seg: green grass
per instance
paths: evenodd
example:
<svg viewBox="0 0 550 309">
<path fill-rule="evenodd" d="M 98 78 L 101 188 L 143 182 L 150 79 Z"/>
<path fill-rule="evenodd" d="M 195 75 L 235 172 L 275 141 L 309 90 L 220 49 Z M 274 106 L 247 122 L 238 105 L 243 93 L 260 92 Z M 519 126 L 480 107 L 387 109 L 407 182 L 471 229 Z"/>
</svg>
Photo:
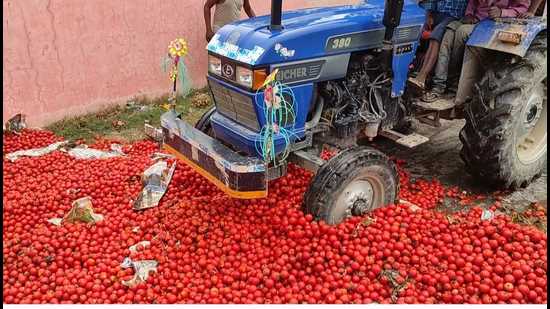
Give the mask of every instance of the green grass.
<svg viewBox="0 0 550 309">
<path fill-rule="evenodd" d="M 169 96 L 165 96 L 154 100 L 145 99 L 135 100 L 133 104 L 127 104 L 114 107 L 95 113 L 85 115 L 61 120 L 46 127 L 46 129 L 52 131 L 57 135 L 69 140 L 83 139 L 88 143 L 99 137 L 125 141 L 135 141 L 146 137 L 143 129 L 146 122 L 156 127 L 160 126 L 160 116 L 166 110 L 161 106 L 167 102 Z M 179 96 L 176 101 L 177 107 L 177 111 L 181 112 L 185 120 L 193 124 L 196 122 L 209 107 L 197 108 L 191 105 L 191 101 L 194 95 L 201 93 L 205 93 L 206 89 L 192 90 L 188 96 L 184 97 Z"/>
</svg>

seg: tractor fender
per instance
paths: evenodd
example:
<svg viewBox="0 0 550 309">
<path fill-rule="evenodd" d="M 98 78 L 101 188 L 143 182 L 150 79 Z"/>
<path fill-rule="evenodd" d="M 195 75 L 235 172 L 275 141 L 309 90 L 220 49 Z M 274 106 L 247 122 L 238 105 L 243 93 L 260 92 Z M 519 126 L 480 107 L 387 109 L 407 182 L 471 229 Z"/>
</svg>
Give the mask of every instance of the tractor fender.
<svg viewBox="0 0 550 309">
<path fill-rule="evenodd" d="M 477 25 L 467 41 L 467 46 L 473 46 L 502 52 L 524 57 L 532 42 L 539 33 L 546 30 L 547 26 L 546 18 L 535 17 L 530 19 L 502 18 L 495 20 L 491 20 L 487 19 L 481 22 Z M 517 38 L 517 42 L 506 42 L 501 39 L 503 34 Z"/>
</svg>

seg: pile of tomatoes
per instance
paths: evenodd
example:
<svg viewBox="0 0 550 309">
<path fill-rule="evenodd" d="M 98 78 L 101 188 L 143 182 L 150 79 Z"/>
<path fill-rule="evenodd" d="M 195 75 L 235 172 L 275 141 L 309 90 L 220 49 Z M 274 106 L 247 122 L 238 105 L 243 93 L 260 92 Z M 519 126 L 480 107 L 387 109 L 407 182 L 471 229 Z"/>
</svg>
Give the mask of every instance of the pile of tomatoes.
<svg viewBox="0 0 550 309">
<path fill-rule="evenodd" d="M 547 235 L 532 227 L 514 224 L 507 216 L 497 216 L 491 220 L 481 221 L 481 209 L 474 207 L 451 215 L 434 210 L 446 195 L 457 194 L 435 181 L 410 181 L 404 169 L 400 170 L 402 188 L 401 197 L 420 206 L 414 211 L 402 204 L 379 209 L 365 216 L 352 218 L 337 226 L 330 226 L 314 220 L 300 211 L 300 203 L 312 174 L 290 165 L 288 175 L 270 184 L 269 198 L 254 200 L 231 200 L 180 161 L 168 190 L 159 207 L 137 212 L 130 205 L 141 189 L 140 175 L 151 163 L 151 155 L 158 150 L 153 142 L 144 141 L 123 146 L 128 156 L 101 160 L 75 160 L 60 150 L 38 158 L 22 158 L 12 163 L 4 160 L 3 181 L 3 295 L 5 303 L 505 303 L 546 303 Z M 90 195 L 96 213 L 102 214 L 105 219 L 95 224 L 65 224 L 57 227 L 46 220 L 63 216 L 71 207 L 72 200 Z M 44 146 L 59 139 L 45 131 L 25 131 L 21 136 L 4 135 L 4 152 Z M 120 265 L 126 256 L 135 261 L 150 259 L 158 261 L 158 269 L 144 282 L 130 288 L 120 283 L 135 275 L 131 268 L 124 269 Z M 130 253 L 129 247 L 146 239 L 150 244 Z M 109 141 L 102 141 L 90 147 L 107 149 Z"/>
</svg>

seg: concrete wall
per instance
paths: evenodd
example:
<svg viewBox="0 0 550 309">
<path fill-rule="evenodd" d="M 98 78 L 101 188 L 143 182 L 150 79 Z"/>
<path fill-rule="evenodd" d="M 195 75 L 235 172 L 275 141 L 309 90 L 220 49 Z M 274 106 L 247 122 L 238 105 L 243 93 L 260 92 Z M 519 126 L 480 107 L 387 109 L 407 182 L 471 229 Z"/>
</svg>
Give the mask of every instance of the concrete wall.
<svg viewBox="0 0 550 309">
<path fill-rule="evenodd" d="M 3 121 L 20 112 L 26 114 L 30 126 L 41 126 L 62 118 L 95 111 L 111 104 L 121 103 L 133 97 L 144 95 L 154 97 L 168 92 L 170 88 L 168 77 L 160 70 L 160 62 L 168 43 L 177 37 L 182 37 L 188 40 L 191 49 L 187 61 L 195 87 L 203 87 L 206 67 L 204 29 L 202 13 L 203 0 L 3 0 Z M 284 2 L 284 9 L 351 3 L 357 2 L 352 0 L 288 0 Z M 269 13 L 270 0 L 251 0 L 258 15 Z"/>
</svg>

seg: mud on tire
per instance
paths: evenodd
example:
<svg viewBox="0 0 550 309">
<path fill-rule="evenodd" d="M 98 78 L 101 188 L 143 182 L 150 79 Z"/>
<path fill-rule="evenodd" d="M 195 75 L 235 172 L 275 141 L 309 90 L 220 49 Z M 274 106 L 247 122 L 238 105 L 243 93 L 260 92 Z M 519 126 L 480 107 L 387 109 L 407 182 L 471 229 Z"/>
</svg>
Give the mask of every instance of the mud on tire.
<svg viewBox="0 0 550 309">
<path fill-rule="evenodd" d="M 466 124 L 459 134 L 462 145 L 461 156 L 469 173 L 492 186 L 505 189 L 513 189 L 526 186 L 541 174 L 546 162 L 546 113 L 547 39 L 545 33 L 535 39 L 524 58 L 515 63 L 497 63 L 488 71 L 476 87 L 476 92 L 471 103 L 466 106 Z"/>
</svg>

